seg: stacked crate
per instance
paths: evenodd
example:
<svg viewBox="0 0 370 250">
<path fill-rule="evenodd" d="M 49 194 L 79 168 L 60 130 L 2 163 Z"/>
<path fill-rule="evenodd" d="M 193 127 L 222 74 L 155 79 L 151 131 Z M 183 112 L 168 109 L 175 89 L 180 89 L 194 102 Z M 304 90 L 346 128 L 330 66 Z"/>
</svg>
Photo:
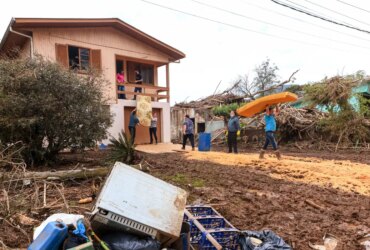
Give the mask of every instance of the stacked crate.
<svg viewBox="0 0 370 250">
<path fill-rule="evenodd" d="M 234 250 L 238 249 L 239 230 L 238 230 L 232 225 L 213 208 L 210 206 L 186 206 L 185 212 L 184 221 L 188 222 L 190 226 L 190 241 L 192 245 L 198 249 L 213 250 L 217 249 Z"/>
</svg>

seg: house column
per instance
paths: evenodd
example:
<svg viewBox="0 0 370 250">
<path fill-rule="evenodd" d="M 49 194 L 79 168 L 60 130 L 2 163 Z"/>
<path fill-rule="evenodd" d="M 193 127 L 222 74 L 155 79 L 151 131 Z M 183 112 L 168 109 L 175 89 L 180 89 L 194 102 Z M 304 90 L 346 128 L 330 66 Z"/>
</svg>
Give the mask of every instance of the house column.
<svg viewBox="0 0 370 250">
<path fill-rule="evenodd" d="M 170 103 L 170 78 L 169 67 L 169 63 L 167 63 L 166 66 L 166 88 L 168 89 L 167 92 L 167 102 Z"/>
</svg>

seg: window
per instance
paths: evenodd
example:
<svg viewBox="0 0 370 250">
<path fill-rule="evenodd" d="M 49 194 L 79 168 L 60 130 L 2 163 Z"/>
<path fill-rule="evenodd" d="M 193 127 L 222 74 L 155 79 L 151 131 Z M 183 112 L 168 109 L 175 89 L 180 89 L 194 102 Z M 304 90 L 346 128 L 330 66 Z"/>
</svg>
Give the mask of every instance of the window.
<svg viewBox="0 0 370 250">
<path fill-rule="evenodd" d="M 85 71 L 89 69 L 91 60 L 90 59 L 90 49 L 85 48 L 81 48 L 73 46 L 68 46 L 68 53 L 69 67 L 72 69 Z"/>
</svg>

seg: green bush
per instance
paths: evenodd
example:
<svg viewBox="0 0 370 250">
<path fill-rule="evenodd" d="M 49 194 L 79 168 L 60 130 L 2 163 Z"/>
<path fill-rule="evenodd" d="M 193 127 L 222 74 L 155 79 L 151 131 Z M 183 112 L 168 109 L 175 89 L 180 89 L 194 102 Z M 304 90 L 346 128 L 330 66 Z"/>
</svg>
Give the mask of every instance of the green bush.
<svg viewBox="0 0 370 250">
<path fill-rule="evenodd" d="M 2 144 L 10 144 L 21 140 L 25 148 L 22 154 L 28 164 L 37 164 L 54 161 L 58 152 L 66 148 L 80 149 L 95 146 L 97 141 L 106 137 L 106 130 L 111 124 L 112 118 L 103 96 L 103 89 L 105 82 L 98 76 L 91 72 L 81 76 L 62 68 L 57 64 L 38 57 L 24 60 L 19 59 L 9 60 L 4 59 L 0 60 L 0 139 Z"/>
<path fill-rule="evenodd" d="M 233 104 L 223 105 L 217 106 L 212 109 L 213 114 L 217 116 L 220 116 L 229 117 L 231 111 L 234 110 L 235 110 L 244 105 L 246 103 L 239 103 L 241 104 L 235 103 L 231 103 Z"/>
<path fill-rule="evenodd" d="M 130 140 L 124 131 L 122 130 L 117 139 L 115 138 L 110 139 L 111 145 L 112 143 L 112 148 L 109 154 L 108 160 L 112 162 L 116 162 L 117 161 L 125 163 L 130 164 L 133 162 L 134 158 L 135 147 L 134 143 Z"/>
</svg>

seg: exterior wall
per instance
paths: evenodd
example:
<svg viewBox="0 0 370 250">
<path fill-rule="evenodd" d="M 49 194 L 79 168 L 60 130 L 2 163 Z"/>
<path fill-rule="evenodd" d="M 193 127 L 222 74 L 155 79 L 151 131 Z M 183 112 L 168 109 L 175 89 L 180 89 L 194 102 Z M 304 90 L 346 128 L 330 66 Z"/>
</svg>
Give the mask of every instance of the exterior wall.
<svg viewBox="0 0 370 250">
<path fill-rule="evenodd" d="M 25 58 L 30 57 L 31 48 L 30 45 L 31 47 L 30 43 L 31 45 L 30 39 L 27 39 L 20 51 L 20 56 L 21 58 Z"/>
<path fill-rule="evenodd" d="M 116 103 L 116 87 L 115 83 L 116 74 L 115 63 L 116 55 L 133 58 L 141 60 L 156 62 L 159 64 L 168 63 L 168 56 L 154 48 L 151 47 L 114 28 L 102 27 L 95 28 L 38 28 L 32 29 L 33 33 L 34 51 L 50 60 L 55 61 L 56 59 L 55 44 L 65 44 L 101 50 L 102 69 L 105 77 L 110 83 L 106 90 L 106 96 L 109 97 L 110 103 Z"/>
<path fill-rule="evenodd" d="M 113 137 L 117 138 L 122 129 L 126 132 L 127 128 L 124 127 L 125 122 L 124 111 L 124 107 L 136 107 L 136 101 L 130 100 L 117 100 L 119 101 L 115 104 L 110 105 L 111 112 L 115 115 L 113 119 L 114 119 L 112 127 L 108 129 L 108 133 L 109 137 Z M 152 102 L 152 108 L 156 108 L 161 109 L 162 118 L 161 137 L 162 135 L 161 141 L 168 144 L 171 140 L 171 135 L 170 108 L 170 104 L 162 102 Z M 103 143 L 105 144 L 109 144 L 109 140 L 104 140 Z"/>
</svg>

